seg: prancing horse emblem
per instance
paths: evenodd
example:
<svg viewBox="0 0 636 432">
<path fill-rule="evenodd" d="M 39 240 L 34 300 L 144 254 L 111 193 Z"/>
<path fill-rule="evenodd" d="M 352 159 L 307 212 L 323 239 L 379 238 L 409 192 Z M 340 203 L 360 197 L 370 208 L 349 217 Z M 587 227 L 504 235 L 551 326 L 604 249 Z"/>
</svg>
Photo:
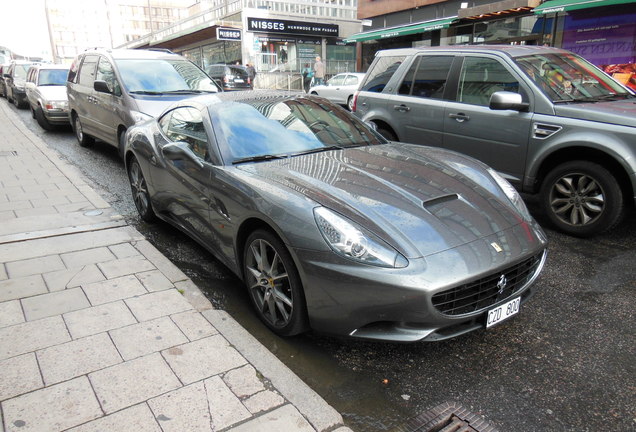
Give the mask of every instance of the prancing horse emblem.
<svg viewBox="0 0 636 432">
<path fill-rule="evenodd" d="M 502 274 L 499 279 L 498 284 L 497 282 L 498 294 L 500 294 L 501 295 L 506 287 L 508 282 L 506 276 Z"/>
</svg>

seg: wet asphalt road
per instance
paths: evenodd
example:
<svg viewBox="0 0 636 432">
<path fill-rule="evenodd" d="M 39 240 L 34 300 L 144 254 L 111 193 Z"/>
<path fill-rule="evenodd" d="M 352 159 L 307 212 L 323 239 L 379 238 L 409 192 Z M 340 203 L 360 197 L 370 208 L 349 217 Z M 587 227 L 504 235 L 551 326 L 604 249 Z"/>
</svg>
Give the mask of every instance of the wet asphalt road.
<svg viewBox="0 0 636 432">
<path fill-rule="evenodd" d="M 361 342 L 313 334 L 287 339 L 276 338 L 256 319 L 249 306 L 249 300 L 239 281 L 202 248 L 164 223 L 149 225 L 139 220 L 132 202 L 125 173 L 114 148 L 100 143 L 89 149 L 80 148 L 69 127 L 46 133 L 32 120 L 28 110 L 16 110 L 27 126 L 71 163 L 80 169 L 94 188 L 120 213 L 203 289 L 216 308 L 226 310 L 341 413 L 350 427 L 357 431 L 379 431 L 390 430 L 426 410 L 445 402 L 456 402 L 481 415 L 502 431 L 636 431 L 636 317 L 634 310 L 636 291 L 636 212 L 631 211 L 623 224 L 611 233 L 589 240 L 571 238 L 547 229 L 550 242 L 548 263 L 536 286 L 537 293 L 513 319 L 488 331 L 479 331 L 453 340 L 429 344 L 403 345 Z M 532 211 L 540 222 L 545 222 L 538 211 Z"/>
</svg>

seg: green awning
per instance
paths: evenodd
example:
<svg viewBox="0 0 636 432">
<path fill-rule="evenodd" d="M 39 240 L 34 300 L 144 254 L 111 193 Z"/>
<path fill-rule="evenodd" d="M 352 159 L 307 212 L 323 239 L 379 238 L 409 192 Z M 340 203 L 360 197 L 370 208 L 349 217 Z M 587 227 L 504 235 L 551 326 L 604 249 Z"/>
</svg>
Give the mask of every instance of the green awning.
<svg viewBox="0 0 636 432">
<path fill-rule="evenodd" d="M 403 26 L 358 33 L 345 38 L 345 42 L 358 42 L 403 36 L 441 29 L 448 28 L 451 23 L 457 21 L 457 17 L 452 17 L 411 24 Z"/>
<path fill-rule="evenodd" d="M 549 0 L 534 9 L 534 13 L 539 15 L 575 10 L 624 4 L 635 3 L 636 0 Z"/>
</svg>

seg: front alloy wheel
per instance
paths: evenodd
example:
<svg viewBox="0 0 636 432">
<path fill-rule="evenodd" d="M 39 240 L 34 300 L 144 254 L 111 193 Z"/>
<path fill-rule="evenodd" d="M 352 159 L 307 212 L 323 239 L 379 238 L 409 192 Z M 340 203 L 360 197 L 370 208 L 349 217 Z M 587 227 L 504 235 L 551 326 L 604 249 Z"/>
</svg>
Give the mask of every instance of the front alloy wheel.
<svg viewBox="0 0 636 432">
<path fill-rule="evenodd" d="M 543 207 L 553 224 L 562 231 L 574 236 L 585 237 L 595 235 L 613 228 L 620 220 L 623 213 L 623 196 L 619 185 L 614 176 L 605 168 L 597 164 L 586 161 L 572 161 L 558 166 L 549 173 L 543 184 L 542 197 Z"/>
<path fill-rule="evenodd" d="M 128 165 L 128 174 L 133 200 L 140 216 L 145 222 L 153 222 L 156 218 L 150 199 L 146 181 L 141 170 L 141 168 L 137 160 L 133 157 Z"/>
<path fill-rule="evenodd" d="M 85 147 L 91 145 L 94 141 L 91 137 L 85 134 L 82 127 L 79 116 L 75 114 L 73 124 L 76 136 L 80 146 Z"/>
<path fill-rule="evenodd" d="M 301 333 L 306 330 L 306 306 L 299 276 L 289 253 L 281 241 L 268 231 L 258 230 L 249 236 L 246 242 L 243 265 L 244 279 L 249 291 L 251 301 L 256 309 L 260 319 L 273 331 L 282 336 L 289 336 Z"/>
</svg>

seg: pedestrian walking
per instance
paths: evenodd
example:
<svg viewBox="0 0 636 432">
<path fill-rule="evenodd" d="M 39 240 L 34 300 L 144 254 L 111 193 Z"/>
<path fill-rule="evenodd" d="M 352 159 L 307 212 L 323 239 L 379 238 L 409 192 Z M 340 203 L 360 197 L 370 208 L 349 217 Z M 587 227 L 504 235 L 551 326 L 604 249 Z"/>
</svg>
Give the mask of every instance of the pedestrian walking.
<svg viewBox="0 0 636 432">
<path fill-rule="evenodd" d="M 311 87 L 311 83 L 314 76 L 314 70 L 311 68 L 309 63 L 305 63 L 304 67 L 301 72 L 302 73 L 303 81 L 303 87 L 305 92 L 308 92 L 310 87 Z"/>
<path fill-rule="evenodd" d="M 315 63 L 313 68 L 314 70 L 314 85 L 322 85 L 324 84 L 325 72 L 325 66 L 323 62 L 322 63 L 321 58 L 322 57 L 318 56 L 315 59 Z"/>
<path fill-rule="evenodd" d="M 246 69 L 248 74 L 249 82 L 253 89 L 254 87 L 254 81 L 257 73 L 255 68 L 253 64 L 249 63 L 246 64 Z"/>
</svg>

